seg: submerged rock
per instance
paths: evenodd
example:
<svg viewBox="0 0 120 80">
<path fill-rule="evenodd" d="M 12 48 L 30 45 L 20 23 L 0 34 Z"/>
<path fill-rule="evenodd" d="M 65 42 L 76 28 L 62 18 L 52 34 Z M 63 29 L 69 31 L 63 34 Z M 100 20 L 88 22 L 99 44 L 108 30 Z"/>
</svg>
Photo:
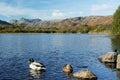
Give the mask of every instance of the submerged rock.
<svg viewBox="0 0 120 80">
<path fill-rule="evenodd" d="M 97 79 L 96 75 L 91 72 L 92 71 L 87 70 L 83 70 L 78 72 L 77 72 L 73 74 L 73 77 L 77 80 L 97 80 Z"/>
<path fill-rule="evenodd" d="M 99 59 L 100 61 L 106 63 L 104 62 L 112 63 L 116 62 L 117 58 L 117 54 L 118 56 L 117 52 L 109 52 L 99 57 Z"/>
</svg>

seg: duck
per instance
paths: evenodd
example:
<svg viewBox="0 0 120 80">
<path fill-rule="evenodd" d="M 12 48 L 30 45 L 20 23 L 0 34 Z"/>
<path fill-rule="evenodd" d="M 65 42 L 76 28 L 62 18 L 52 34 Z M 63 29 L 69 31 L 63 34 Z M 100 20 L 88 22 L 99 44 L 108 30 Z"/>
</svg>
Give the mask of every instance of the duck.
<svg viewBox="0 0 120 80">
<path fill-rule="evenodd" d="M 118 53 L 118 51 L 119 50 L 115 49 L 114 52 Z"/>
<path fill-rule="evenodd" d="M 45 70 L 46 69 L 43 63 L 40 63 L 33 60 L 35 59 L 31 58 L 29 60 L 29 67 L 33 70 Z"/>
<path fill-rule="evenodd" d="M 68 73 L 72 73 L 73 71 L 73 69 L 71 65 L 69 64 L 65 64 L 62 68 L 63 72 Z"/>
</svg>

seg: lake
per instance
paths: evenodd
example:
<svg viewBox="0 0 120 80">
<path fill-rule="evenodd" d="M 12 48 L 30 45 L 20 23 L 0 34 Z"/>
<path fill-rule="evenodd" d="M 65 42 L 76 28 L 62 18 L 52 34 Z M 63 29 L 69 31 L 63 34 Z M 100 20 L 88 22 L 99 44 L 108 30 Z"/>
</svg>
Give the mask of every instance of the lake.
<svg viewBox="0 0 120 80">
<path fill-rule="evenodd" d="M 111 67 L 105 65 L 100 62 L 99 63 L 98 57 L 101 55 L 107 53 L 105 52 L 113 51 L 116 47 L 119 51 L 120 45 L 120 39 L 117 39 L 113 38 L 106 34 L 42 34 L 36 33 L 34 34 L 31 33 L 27 34 L 0 34 L 0 80 L 74 80 L 74 78 L 70 78 L 68 79 L 66 75 L 62 72 L 62 66 L 65 64 L 71 64 L 74 70 L 73 73 L 84 69 L 82 69 L 77 66 L 88 66 L 88 69 L 92 71 L 98 78 L 98 80 L 119 80 L 120 78 L 120 72 L 118 71 L 113 71 Z M 34 58 L 36 61 L 44 63 L 44 64 L 46 67 L 46 71 L 44 72 L 39 73 L 31 72 L 28 65 L 28 59 L 30 58 Z"/>
</svg>

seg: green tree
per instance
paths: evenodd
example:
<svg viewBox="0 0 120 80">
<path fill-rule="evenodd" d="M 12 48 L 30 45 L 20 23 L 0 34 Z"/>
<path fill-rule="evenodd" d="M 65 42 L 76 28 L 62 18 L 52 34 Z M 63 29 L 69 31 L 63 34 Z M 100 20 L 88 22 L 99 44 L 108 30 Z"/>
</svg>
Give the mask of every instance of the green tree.
<svg viewBox="0 0 120 80">
<path fill-rule="evenodd" d="M 113 16 L 112 29 L 111 30 L 112 34 L 115 34 L 120 35 L 120 5 L 116 11 Z"/>
</svg>

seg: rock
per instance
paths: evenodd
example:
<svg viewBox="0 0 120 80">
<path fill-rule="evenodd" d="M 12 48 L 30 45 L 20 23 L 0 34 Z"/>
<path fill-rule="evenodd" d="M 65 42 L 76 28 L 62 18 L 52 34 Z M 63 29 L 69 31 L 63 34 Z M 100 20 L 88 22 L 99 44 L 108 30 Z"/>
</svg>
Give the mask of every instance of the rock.
<svg viewBox="0 0 120 80">
<path fill-rule="evenodd" d="M 77 72 L 73 74 L 73 77 L 78 80 L 97 80 L 96 74 L 95 76 L 91 71 L 87 70 L 83 70 L 78 72 Z"/>
<path fill-rule="evenodd" d="M 120 69 L 120 53 L 117 57 L 117 67 L 115 68 Z"/>
<path fill-rule="evenodd" d="M 72 76 L 73 69 L 71 65 L 69 64 L 65 64 L 62 68 L 62 70 L 68 78 L 71 78 Z"/>
<path fill-rule="evenodd" d="M 99 57 L 99 59 L 100 61 L 106 63 L 104 62 L 112 63 L 116 62 L 117 58 L 117 54 L 118 56 L 117 52 L 109 52 Z"/>
<path fill-rule="evenodd" d="M 64 71 L 62 72 L 68 73 L 72 73 L 73 71 L 73 69 L 71 65 L 69 64 L 65 64 L 67 65 L 64 65 L 62 69 Z"/>
</svg>

